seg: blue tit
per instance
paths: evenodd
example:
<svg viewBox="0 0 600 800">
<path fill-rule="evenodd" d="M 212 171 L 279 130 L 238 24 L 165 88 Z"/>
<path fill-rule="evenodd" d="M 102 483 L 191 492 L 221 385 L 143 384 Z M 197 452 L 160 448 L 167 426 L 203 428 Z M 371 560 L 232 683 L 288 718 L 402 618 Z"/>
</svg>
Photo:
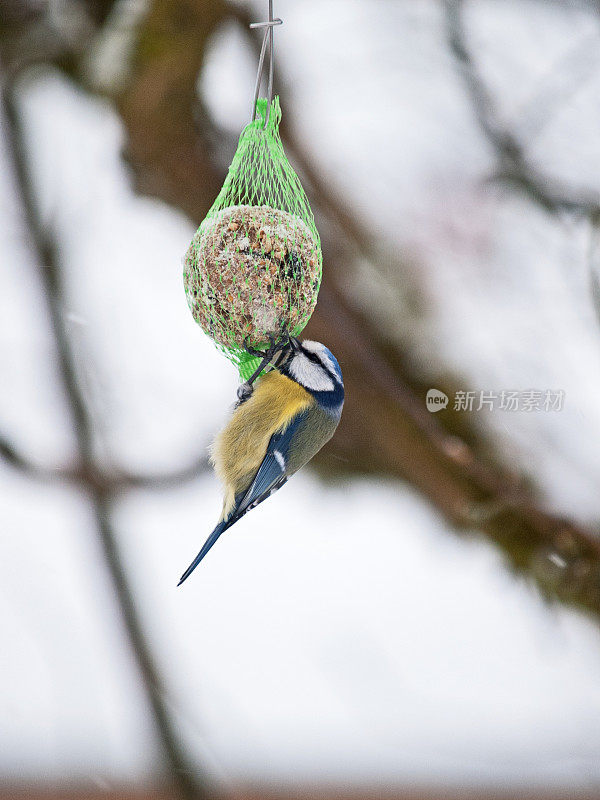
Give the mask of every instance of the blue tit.
<svg viewBox="0 0 600 800">
<path fill-rule="evenodd" d="M 271 348 L 265 360 L 270 361 L 275 349 L 280 349 L 279 354 L 271 369 L 260 376 L 253 391 L 247 383 L 242 386 L 246 391 L 238 392 L 240 400 L 224 430 L 216 438 L 211 454 L 213 465 L 224 486 L 224 502 L 220 520 L 196 557 L 182 576 L 178 585 L 185 581 L 221 535 L 244 515 L 284 485 L 289 478 L 309 461 L 333 435 L 340 420 L 344 399 L 344 388 L 341 370 L 336 358 L 323 344 L 311 341 L 300 342 L 290 337 L 283 348 Z M 262 364 L 255 376 L 262 371 Z"/>
</svg>

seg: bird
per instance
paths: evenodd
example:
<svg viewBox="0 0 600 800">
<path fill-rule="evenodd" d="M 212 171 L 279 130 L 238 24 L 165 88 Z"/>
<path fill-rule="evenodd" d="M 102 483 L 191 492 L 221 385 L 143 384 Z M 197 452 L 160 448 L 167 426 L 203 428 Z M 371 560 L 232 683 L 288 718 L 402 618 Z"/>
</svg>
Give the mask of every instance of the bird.
<svg viewBox="0 0 600 800">
<path fill-rule="evenodd" d="M 267 352 L 248 349 L 252 354 L 265 356 L 261 365 L 250 379 L 237 390 L 239 400 L 226 426 L 217 436 L 211 450 L 211 459 L 216 473 L 224 486 L 223 508 L 219 521 L 195 558 L 180 578 L 178 587 L 188 578 L 222 534 L 248 512 L 280 489 L 290 477 L 305 465 L 334 434 L 341 417 L 344 400 L 344 385 L 341 369 L 336 358 L 326 346 L 318 342 L 298 339 L 288 336 L 284 344 L 273 345 Z M 266 364 L 268 371 L 262 372 Z"/>
</svg>

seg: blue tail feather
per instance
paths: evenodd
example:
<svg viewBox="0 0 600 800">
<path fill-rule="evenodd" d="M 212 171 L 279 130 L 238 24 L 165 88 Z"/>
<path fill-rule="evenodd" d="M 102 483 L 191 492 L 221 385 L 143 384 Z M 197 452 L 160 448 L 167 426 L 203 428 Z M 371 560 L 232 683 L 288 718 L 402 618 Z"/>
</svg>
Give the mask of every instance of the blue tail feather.
<svg viewBox="0 0 600 800">
<path fill-rule="evenodd" d="M 191 574 L 218 539 L 223 532 L 230 526 L 231 522 L 228 520 L 224 520 L 219 523 L 212 532 L 193 561 L 180 578 L 178 585 L 179 587 Z"/>
</svg>

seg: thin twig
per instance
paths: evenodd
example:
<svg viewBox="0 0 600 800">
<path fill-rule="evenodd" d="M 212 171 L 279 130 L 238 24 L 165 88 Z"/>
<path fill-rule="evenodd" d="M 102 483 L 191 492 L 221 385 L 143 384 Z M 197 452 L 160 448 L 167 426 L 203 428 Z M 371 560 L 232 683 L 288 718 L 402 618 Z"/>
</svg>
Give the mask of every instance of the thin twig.
<svg viewBox="0 0 600 800">
<path fill-rule="evenodd" d="M 109 471 L 103 468 L 95 468 L 91 475 L 84 465 L 65 467 L 49 467 L 37 464 L 20 450 L 6 435 L 0 433 L 0 457 L 12 467 L 28 477 L 43 481 L 64 481 L 79 485 L 83 488 L 88 487 L 90 483 L 102 487 L 105 492 L 119 493 L 129 489 L 167 490 L 181 487 L 196 480 L 210 470 L 208 458 L 203 456 L 188 464 L 174 470 L 148 474 L 118 470 Z"/>
<path fill-rule="evenodd" d="M 26 456 L 5 436 L 0 434 L 0 457 L 16 470 L 29 477 L 44 481 L 57 481 L 70 479 L 71 471 L 66 469 L 58 468 L 49 468 L 37 465 Z"/>
<path fill-rule="evenodd" d="M 600 215 L 592 215 L 590 219 L 590 224 L 588 250 L 588 262 L 590 293 L 594 309 L 598 321 L 600 324 Z"/>
<path fill-rule="evenodd" d="M 492 97 L 480 73 L 467 45 L 463 19 L 463 0 L 443 0 L 447 37 L 449 47 L 459 67 L 479 127 L 495 152 L 499 163 L 498 178 L 519 187 L 527 196 L 551 214 L 566 211 L 588 216 L 600 212 L 600 198 L 597 194 L 574 189 L 540 173 L 528 160 L 524 147 L 515 135 L 500 122 Z"/>
</svg>

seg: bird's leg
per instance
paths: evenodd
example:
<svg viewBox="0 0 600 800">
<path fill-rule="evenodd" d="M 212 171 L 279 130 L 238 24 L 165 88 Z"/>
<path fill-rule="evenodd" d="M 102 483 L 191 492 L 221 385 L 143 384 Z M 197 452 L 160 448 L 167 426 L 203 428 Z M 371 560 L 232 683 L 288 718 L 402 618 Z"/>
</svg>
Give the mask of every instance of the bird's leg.
<svg viewBox="0 0 600 800">
<path fill-rule="evenodd" d="M 252 375 L 243 383 L 238 387 L 237 396 L 240 403 L 241 403 L 248 399 L 253 394 L 253 384 L 260 374 L 270 361 L 272 356 L 269 350 L 264 356 L 258 367 Z"/>
<path fill-rule="evenodd" d="M 252 394 L 253 390 L 253 384 L 267 365 L 271 362 L 276 353 L 288 345 L 285 339 L 277 343 L 275 336 L 271 334 L 269 338 L 270 347 L 264 351 L 257 350 L 249 345 L 246 338 L 244 344 L 245 350 L 250 354 L 262 359 L 260 364 L 253 374 L 243 383 L 238 387 L 237 394 L 239 402 L 241 403 L 248 399 Z"/>
<path fill-rule="evenodd" d="M 249 354 L 261 359 L 261 362 L 253 374 L 243 383 L 238 387 L 237 396 L 240 404 L 244 402 L 253 394 L 253 384 L 265 367 L 271 360 L 273 356 L 273 341 L 270 337 L 271 348 L 265 351 L 261 351 L 250 346 L 246 337 L 244 344 L 244 348 Z"/>
</svg>

